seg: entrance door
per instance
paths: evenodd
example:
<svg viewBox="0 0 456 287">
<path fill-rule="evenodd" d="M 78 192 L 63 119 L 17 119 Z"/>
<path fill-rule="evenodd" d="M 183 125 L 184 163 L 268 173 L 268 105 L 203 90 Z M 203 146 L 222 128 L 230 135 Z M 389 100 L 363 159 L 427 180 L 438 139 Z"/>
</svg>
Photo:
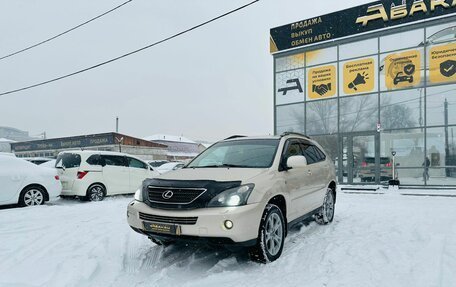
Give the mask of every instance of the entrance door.
<svg viewBox="0 0 456 287">
<path fill-rule="evenodd" d="M 379 135 L 376 133 L 352 133 L 348 134 L 342 134 L 340 143 L 341 145 L 338 164 L 339 176 L 339 182 L 350 184 L 379 184 L 379 167 Z"/>
</svg>

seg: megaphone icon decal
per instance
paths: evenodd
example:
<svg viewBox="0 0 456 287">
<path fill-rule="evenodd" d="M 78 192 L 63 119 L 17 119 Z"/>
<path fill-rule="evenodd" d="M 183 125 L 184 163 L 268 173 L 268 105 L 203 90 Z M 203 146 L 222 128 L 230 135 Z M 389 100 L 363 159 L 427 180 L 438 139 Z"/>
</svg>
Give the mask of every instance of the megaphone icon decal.
<svg viewBox="0 0 456 287">
<path fill-rule="evenodd" d="M 362 74 L 360 73 L 358 73 L 356 77 L 348 86 L 348 88 L 353 89 L 356 91 L 358 90 L 357 87 L 359 85 L 367 84 L 366 83 L 366 79 L 370 79 L 369 78 L 367 73 L 363 72 Z"/>
</svg>

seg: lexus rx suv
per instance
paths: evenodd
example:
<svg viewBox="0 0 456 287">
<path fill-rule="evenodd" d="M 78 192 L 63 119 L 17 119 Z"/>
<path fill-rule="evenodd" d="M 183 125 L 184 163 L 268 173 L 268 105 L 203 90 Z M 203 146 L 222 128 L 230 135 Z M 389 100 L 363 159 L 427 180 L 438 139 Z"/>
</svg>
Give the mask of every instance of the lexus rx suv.
<svg viewBox="0 0 456 287">
<path fill-rule="evenodd" d="M 318 224 L 327 224 L 333 221 L 336 198 L 336 183 L 334 165 L 318 143 L 303 134 L 285 133 L 280 136 L 256 137 L 234 136 L 216 143 L 202 153 L 182 169 L 170 172 L 144 181 L 142 186 L 135 194 L 134 201 L 128 204 L 127 217 L 129 225 L 137 232 L 149 237 L 155 244 L 166 245 L 180 241 L 188 242 L 193 241 L 230 247 L 247 247 L 251 259 L 262 263 L 271 262 L 280 257 L 288 229 L 293 225 L 305 219 L 315 219 Z"/>
</svg>

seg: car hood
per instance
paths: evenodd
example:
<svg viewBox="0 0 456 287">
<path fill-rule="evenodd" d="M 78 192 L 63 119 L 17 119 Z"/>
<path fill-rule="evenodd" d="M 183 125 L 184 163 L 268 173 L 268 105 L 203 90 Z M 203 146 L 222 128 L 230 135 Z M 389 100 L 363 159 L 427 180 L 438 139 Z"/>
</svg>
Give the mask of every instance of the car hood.
<svg viewBox="0 0 456 287">
<path fill-rule="evenodd" d="M 172 171 L 162 175 L 156 177 L 157 179 L 174 180 L 201 180 L 224 181 L 242 181 L 242 183 L 249 183 L 248 181 L 257 176 L 263 173 L 266 173 L 268 169 L 262 168 L 184 168 L 178 170 Z"/>
</svg>

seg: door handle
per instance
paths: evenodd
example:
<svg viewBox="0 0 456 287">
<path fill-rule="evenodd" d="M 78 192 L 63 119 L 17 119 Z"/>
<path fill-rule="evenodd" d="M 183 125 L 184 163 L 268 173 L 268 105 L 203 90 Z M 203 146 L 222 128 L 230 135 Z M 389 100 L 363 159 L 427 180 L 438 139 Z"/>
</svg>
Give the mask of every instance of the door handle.
<svg viewBox="0 0 456 287">
<path fill-rule="evenodd" d="M 311 170 L 308 170 L 308 175 L 312 175 L 312 174 Z"/>
</svg>

